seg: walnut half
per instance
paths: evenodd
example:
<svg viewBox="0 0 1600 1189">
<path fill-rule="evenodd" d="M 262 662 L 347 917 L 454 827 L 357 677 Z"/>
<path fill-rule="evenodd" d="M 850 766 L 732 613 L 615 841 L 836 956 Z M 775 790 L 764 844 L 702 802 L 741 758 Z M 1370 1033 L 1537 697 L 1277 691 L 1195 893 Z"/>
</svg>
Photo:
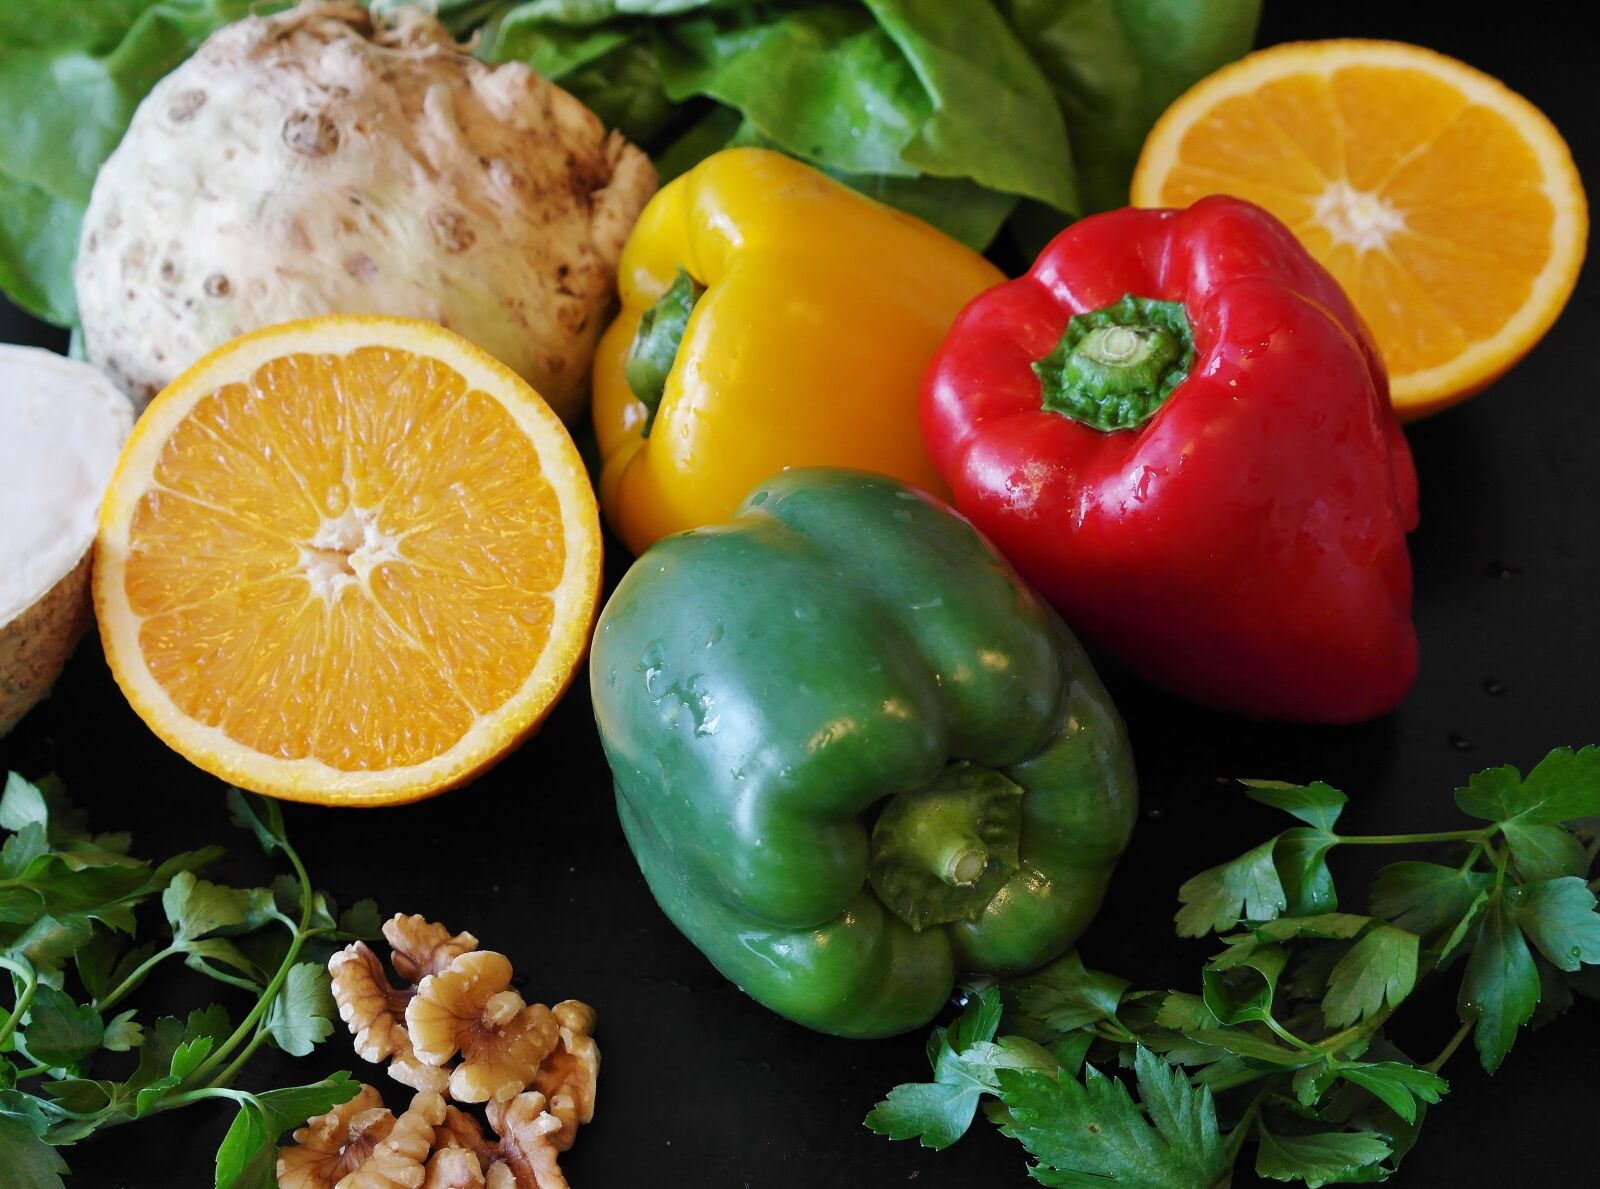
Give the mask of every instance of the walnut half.
<svg viewBox="0 0 1600 1189">
<path fill-rule="evenodd" d="M 342 1019 L 355 1037 L 355 1050 L 363 1059 L 376 1063 L 389 1059 L 389 1075 L 416 1090 L 444 1093 L 449 1085 L 449 1071 L 417 1058 L 405 1018 L 406 1007 L 417 993 L 416 982 L 446 969 L 455 958 L 474 949 L 478 940 L 469 933 L 451 934 L 443 926 L 416 916 L 396 915 L 383 925 L 383 934 L 390 944 L 394 969 L 411 984 L 397 988 L 389 982 L 380 959 L 364 942 L 355 942 L 328 960 L 333 993 Z"/>
<path fill-rule="evenodd" d="M 545 1095 L 529 1090 L 509 1100 L 492 1100 L 487 1107 L 489 1122 L 500 1138 L 491 1142 L 471 1117 L 452 1108 L 448 1110 L 445 1122 L 435 1133 L 436 1152 L 429 1163 L 424 1189 L 570 1189 L 560 1169 L 558 1139 L 564 1123 L 549 1111 Z"/>
<path fill-rule="evenodd" d="M 419 1060 L 441 1067 L 459 1052 L 462 1059 L 450 1074 L 450 1095 L 459 1103 L 511 1099 L 535 1081 L 543 1061 L 557 1048 L 560 1026 L 550 1009 L 541 1004 L 528 1005 L 510 986 L 512 966 L 503 955 L 489 951 L 475 951 L 458 955 L 444 971 L 423 978 L 405 1012 L 406 1025 Z"/>
<path fill-rule="evenodd" d="M 384 1107 L 376 1089 L 364 1085 L 356 1097 L 294 1132 L 294 1144 L 279 1150 L 275 1172 L 281 1189 L 419 1189 L 425 1179 L 425 1167 L 436 1129 L 444 1120 L 446 1107 L 438 1093 L 417 1093 L 408 1109 L 398 1119 Z"/>
<path fill-rule="evenodd" d="M 592 1036 L 596 1021 L 594 1008 L 575 1000 L 557 1003 L 552 1012 L 559 1026 L 559 1039 L 555 1051 L 542 1063 L 533 1084 L 548 1099 L 550 1111 L 563 1125 L 554 1142 L 559 1150 L 567 1151 L 574 1142 L 579 1124 L 589 1124 L 594 1112 L 599 1064 L 599 1049 Z"/>
</svg>

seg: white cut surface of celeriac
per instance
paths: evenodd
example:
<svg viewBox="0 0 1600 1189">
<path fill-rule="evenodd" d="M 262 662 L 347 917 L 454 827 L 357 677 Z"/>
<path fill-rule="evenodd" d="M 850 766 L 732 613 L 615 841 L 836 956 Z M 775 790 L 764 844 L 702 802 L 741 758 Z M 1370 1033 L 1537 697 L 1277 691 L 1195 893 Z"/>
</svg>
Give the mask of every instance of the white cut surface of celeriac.
<svg viewBox="0 0 1600 1189">
<path fill-rule="evenodd" d="M 90 620 L 89 573 L 99 505 L 134 419 L 131 404 L 99 369 L 36 348 L 0 345 L 0 551 L 0 737 L 48 693 Z"/>
<path fill-rule="evenodd" d="M 5 477 L 0 496 L 0 624 L 9 623 L 74 568 L 92 543 L 100 500 L 133 420 L 131 403 L 96 368 L 38 348 L 0 345 L 0 474 Z"/>
</svg>

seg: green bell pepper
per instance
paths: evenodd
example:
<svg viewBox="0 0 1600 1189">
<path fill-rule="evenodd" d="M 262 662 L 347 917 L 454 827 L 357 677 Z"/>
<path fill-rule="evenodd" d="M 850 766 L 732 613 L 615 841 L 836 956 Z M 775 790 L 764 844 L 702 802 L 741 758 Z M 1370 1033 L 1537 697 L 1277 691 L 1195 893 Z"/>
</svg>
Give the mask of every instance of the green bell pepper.
<svg viewBox="0 0 1600 1189">
<path fill-rule="evenodd" d="M 850 470 L 785 471 L 750 493 L 730 523 L 663 539 L 637 560 L 602 612 L 590 661 L 593 701 L 626 837 L 665 914 L 732 980 L 768 1008 L 812 1028 L 845 1036 L 886 1036 L 925 1025 L 949 998 L 957 971 L 1014 971 L 1041 965 L 1069 947 L 1094 915 L 1137 814 L 1135 774 L 1123 725 L 1077 641 L 968 523 L 932 499 L 888 479 Z"/>
</svg>

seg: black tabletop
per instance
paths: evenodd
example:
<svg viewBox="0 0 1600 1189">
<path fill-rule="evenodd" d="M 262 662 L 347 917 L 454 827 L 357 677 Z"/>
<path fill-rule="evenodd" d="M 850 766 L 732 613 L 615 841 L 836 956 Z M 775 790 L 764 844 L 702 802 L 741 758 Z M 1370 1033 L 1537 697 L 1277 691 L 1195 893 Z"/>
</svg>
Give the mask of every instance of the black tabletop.
<svg viewBox="0 0 1600 1189">
<path fill-rule="evenodd" d="M 938 1189 L 1027 1185 L 1022 1151 L 981 1119 L 958 1145 L 940 1154 L 870 1135 L 860 1120 L 889 1086 L 926 1075 L 923 1033 L 870 1043 L 822 1037 L 773 1016 L 725 982 L 657 910 L 622 839 L 582 679 L 533 740 L 470 788 L 415 806 L 367 812 L 288 806 L 287 823 L 315 878 L 344 901 L 375 896 L 384 912 L 422 912 L 511 955 L 530 999 L 583 998 L 598 1007 L 604 1064 L 596 1119 L 562 1163 L 576 1189 L 625 1189 L 648 1184 L 746 1189 L 902 1185 Z M 1423 670 L 1413 694 L 1384 720 L 1353 728 L 1295 728 L 1255 723 L 1195 709 L 1108 671 L 1139 756 L 1143 819 L 1101 915 L 1081 944 L 1088 962 L 1149 986 L 1190 985 L 1207 948 L 1171 935 L 1177 883 L 1265 838 L 1281 824 L 1218 778 L 1243 775 L 1330 781 L 1353 797 L 1343 824 L 1361 833 L 1453 828 L 1451 790 L 1475 769 L 1506 762 L 1528 767 L 1554 745 L 1600 742 L 1600 465 L 1600 392 L 1594 360 L 1600 285 L 1590 267 L 1563 319 L 1525 362 L 1481 397 L 1408 430 L 1420 475 L 1424 521 L 1412 540 Z M 1453 1085 L 1394 1184 L 1404 1186 L 1593 1186 L 1593 1082 L 1600 1073 L 1600 1014 L 1583 1003 L 1548 1028 L 1524 1034 L 1492 1080 L 1464 1049 L 1444 1070 Z M 0 744 L 0 768 L 60 772 L 99 830 L 132 830 L 140 855 L 226 840 L 239 857 L 239 879 L 269 870 L 227 821 L 220 784 L 163 747 L 124 703 L 92 638 L 81 647 L 54 695 Z M 1534 6 L 1510 14 L 1455 5 L 1298 5 L 1268 4 L 1260 42 L 1331 36 L 1391 37 L 1432 46 L 1495 74 L 1546 111 L 1569 140 L 1585 178 L 1600 178 L 1600 138 L 1591 81 L 1596 39 Z M 69 1151 L 74 1189 L 161 1189 L 208 1185 L 226 1114 L 201 1106 L 108 1132 Z M 358 1061 L 338 1038 L 301 1062 L 265 1053 L 252 1064 L 247 1084 L 305 1081 L 342 1067 L 382 1086 L 396 1107 L 409 1093 Z M 1452 990 L 1427 986 L 1393 1022 L 1400 1041 L 1434 1052 L 1454 1028 Z M 0 306 L 0 339 L 64 347 L 64 336 Z M 180 975 L 159 985 L 181 1000 L 200 990 Z M 614 583 L 627 559 L 614 547 L 609 575 Z M 1364 871 L 1335 865 L 1354 882 Z"/>
</svg>

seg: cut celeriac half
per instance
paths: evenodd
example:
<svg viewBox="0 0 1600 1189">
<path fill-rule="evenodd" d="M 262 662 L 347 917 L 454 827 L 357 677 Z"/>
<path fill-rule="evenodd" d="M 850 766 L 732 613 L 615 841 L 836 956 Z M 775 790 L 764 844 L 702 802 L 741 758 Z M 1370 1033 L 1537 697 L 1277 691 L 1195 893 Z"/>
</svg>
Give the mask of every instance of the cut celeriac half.
<svg viewBox="0 0 1600 1189">
<path fill-rule="evenodd" d="M 0 345 L 0 527 L 0 736 L 47 693 L 88 622 L 90 551 L 99 503 L 121 447 L 132 429 L 133 411 L 130 402 L 94 367 L 36 348 Z"/>
</svg>

